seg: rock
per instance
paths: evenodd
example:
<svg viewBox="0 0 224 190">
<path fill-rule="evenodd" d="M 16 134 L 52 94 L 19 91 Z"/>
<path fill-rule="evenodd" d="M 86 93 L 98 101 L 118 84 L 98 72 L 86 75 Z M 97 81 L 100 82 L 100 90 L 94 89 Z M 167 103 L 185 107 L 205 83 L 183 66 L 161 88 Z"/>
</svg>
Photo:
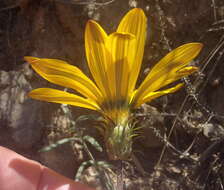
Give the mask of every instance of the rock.
<svg viewBox="0 0 224 190">
<path fill-rule="evenodd" d="M 203 132 L 204 135 L 212 140 L 216 140 L 220 139 L 224 137 L 224 130 L 223 126 L 220 125 L 215 123 L 204 123 L 206 124 L 201 124 L 200 127 L 202 128 Z"/>
<path fill-rule="evenodd" d="M 17 146 L 21 148 L 29 148 L 35 144 L 40 138 L 43 125 L 40 118 L 40 113 L 41 103 L 37 101 L 34 101 L 28 98 L 27 93 L 32 89 L 24 74 L 24 68 L 19 71 L 11 71 L 7 72 L 3 71 L 0 71 L 0 87 L 1 91 L 0 96 L 0 120 L 4 125 L 0 124 L 0 129 L 9 128 L 12 138 Z"/>
</svg>

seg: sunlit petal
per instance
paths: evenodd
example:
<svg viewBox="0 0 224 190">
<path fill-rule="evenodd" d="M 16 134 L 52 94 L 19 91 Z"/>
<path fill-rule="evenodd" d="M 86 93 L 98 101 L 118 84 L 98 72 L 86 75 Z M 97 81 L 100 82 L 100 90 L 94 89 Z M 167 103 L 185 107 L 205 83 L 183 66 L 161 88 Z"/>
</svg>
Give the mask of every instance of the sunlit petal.
<svg viewBox="0 0 224 190">
<path fill-rule="evenodd" d="M 58 103 L 63 104 L 67 104 L 79 107 L 81 107 L 93 110 L 100 110 L 99 106 L 94 102 L 85 98 L 66 92 L 59 90 L 48 88 L 39 88 L 30 92 L 28 95 L 34 99 L 50 102 Z"/>
<path fill-rule="evenodd" d="M 188 67 L 184 67 L 184 68 L 178 71 L 172 70 L 174 71 L 169 73 L 171 74 L 167 75 L 167 78 L 166 79 L 161 77 L 161 78 L 155 81 L 155 86 L 160 86 L 160 88 L 162 88 L 167 85 L 180 79 L 184 77 L 194 73 L 194 72 L 198 71 L 198 68 L 197 67 L 189 66 Z"/>
<path fill-rule="evenodd" d="M 40 75 L 47 80 L 55 84 L 57 84 L 65 87 L 74 89 L 80 93 L 84 96 L 91 99 L 96 100 L 94 101 L 101 99 L 102 96 L 100 92 L 96 86 L 81 70 L 76 67 L 66 63 L 66 62 L 60 60 L 54 59 L 41 59 L 33 57 L 25 57 L 25 60 L 30 63 L 33 69 Z"/>
<path fill-rule="evenodd" d="M 107 45 L 108 49 L 110 52 L 112 57 L 112 61 L 108 69 L 108 74 L 111 78 L 111 87 L 114 87 L 110 90 L 114 93 L 115 103 L 119 104 L 125 101 L 128 101 L 129 97 L 129 92 L 130 74 L 131 69 L 130 71 L 131 66 L 135 60 L 134 59 L 136 48 L 136 41 L 135 36 L 125 33 L 114 33 L 110 35 Z"/>
<path fill-rule="evenodd" d="M 171 93 L 173 93 L 180 89 L 183 85 L 182 83 L 180 84 L 179 84 L 174 87 L 164 90 L 152 92 L 150 92 L 141 98 L 139 99 L 138 100 L 135 104 L 134 107 L 136 108 L 143 104 L 143 103 L 150 102 L 152 100 L 164 95 Z"/>
<path fill-rule="evenodd" d="M 108 37 L 104 30 L 101 28 L 99 24 L 92 20 L 91 20 L 87 22 L 87 23 L 85 31 L 85 46 L 88 65 L 92 75 L 96 83 L 104 95 L 105 96 L 109 94 L 108 87 L 109 84 L 108 79 L 106 73 L 107 68 L 108 60 L 110 60 L 109 56 L 110 56 L 106 49 L 106 44 L 105 46 Z"/>
<path fill-rule="evenodd" d="M 134 90 L 135 86 L 140 70 L 143 57 L 145 42 L 146 38 L 147 20 L 147 19 L 142 9 L 136 8 L 128 12 L 123 18 L 118 27 L 117 32 L 131 33 L 132 34 L 136 36 L 136 43 L 137 41 L 136 48 L 135 57 L 134 59 L 135 61 L 131 67 L 130 87 L 131 91 Z"/>
<path fill-rule="evenodd" d="M 187 43 L 175 49 L 170 52 L 164 57 L 155 65 L 150 73 L 150 75 L 154 75 L 158 73 L 159 72 L 163 72 L 164 68 L 169 67 L 167 68 L 178 70 L 189 64 L 200 52 L 203 46 L 201 43 Z"/>
<path fill-rule="evenodd" d="M 180 78 L 188 75 L 195 71 L 195 69 L 190 69 L 191 71 L 181 74 L 177 75 L 178 71 L 179 70 L 184 68 L 191 61 L 198 55 L 202 47 L 202 44 L 198 43 L 188 43 L 177 48 L 169 53 L 158 63 L 154 66 L 138 89 L 135 95 L 135 99 L 137 99 L 133 101 L 137 101 L 138 98 L 142 98 L 143 97 L 147 94 L 151 92 L 155 91 L 168 84 Z M 182 77 L 177 77 L 180 76 Z"/>
</svg>

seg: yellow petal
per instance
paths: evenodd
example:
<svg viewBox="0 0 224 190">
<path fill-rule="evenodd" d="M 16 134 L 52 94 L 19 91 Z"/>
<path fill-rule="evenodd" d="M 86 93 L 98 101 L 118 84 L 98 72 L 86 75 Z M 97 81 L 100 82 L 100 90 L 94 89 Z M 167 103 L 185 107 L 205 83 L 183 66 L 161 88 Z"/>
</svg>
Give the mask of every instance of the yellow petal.
<svg viewBox="0 0 224 190">
<path fill-rule="evenodd" d="M 100 100 L 102 96 L 99 90 L 96 86 L 81 70 L 76 67 L 66 63 L 66 62 L 60 60 L 54 59 L 42 59 L 34 57 L 25 57 L 25 60 L 30 63 L 32 67 L 37 73 L 50 82 L 66 87 L 71 88 L 77 91 L 83 95 L 84 96 L 95 101 L 99 101 Z"/>
<path fill-rule="evenodd" d="M 190 74 L 195 71 L 195 69 L 191 67 L 190 71 L 185 73 L 179 73 L 178 75 L 178 70 L 185 69 L 183 68 L 198 55 L 202 47 L 202 43 L 188 43 L 177 48 L 169 53 L 158 63 L 154 66 L 138 89 L 135 95 L 135 100 L 136 102 L 139 97 L 140 99 L 144 96 L 149 93 L 157 90 L 168 84 L 185 76 Z"/>
<path fill-rule="evenodd" d="M 59 90 L 48 88 L 40 88 L 32 91 L 28 94 L 31 98 L 44 101 L 58 103 L 63 104 L 67 104 L 79 107 L 87 108 L 88 109 L 95 110 L 99 111 L 100 109 L 98 105 L 94 102 L 85 98 L 66 92 Z"/>
<path fill-rule="evenodd" d="M 142 9 L 136 8 L 134 8 L 125 15 L 119 25 L 117 29 L 117 32 L 123 33 L 122 32 L 126 33 L 130 33 L 136 36 L 136 51 L 134 61 L 135 59 L 135 61 L 131 67 L 130 87 L 131 91 L 134 90 L 135 86 L 140 70 L 144 52 L 145 41 L 146 39 L 147 19 Z"/>
<path fill-rule="evenodd" d="M 109 85 L 106 73 L 107 68 L 108 60 L 110 60 L 109 56 L 110 56 L 107 51 L 105 45 L 108 37 L 104 30 L 94 21 L 91 20 L 87 22 L 87 23 L 85 31 L 85 46 L 88 65 L 92 75 L 96 83 L 104 95 L 108 94 L 108 85 Z"/>
<path fill-rule="evenodd" d="M 201 43 L 187 43 L 175 49 L 170 52 L 155 65 L 150 73 L 152 73 L 149 75 L 152 75 L 164 69 L 164 67 L 173 67 L 177 70 L 178 70 L 189 64 L 200 52 L 203 46 Z"/>
<path fill-rule="evenodd" d="M 112 61 L 109 66 L 108 71 L 108 75 L 110 78 L 111 83 L 110 87 L 112 88 L 111 91 L 113 92 L 113 96 L 116 103 L 121 104 L 128 100 L 130 93 L 129 94 L 130 73 L 130 67 L 133 63 L 135 61 L 134 59 L 136 48 L 136 41 L 135 36 L 125 33 L 118 33 L 116 32 L 112 34 L 109 37 L 107 44 L 108 49 L 111 54 L 112 58 Z"/>
<path fill-rule="evenodd" d="M 159 79 L 155 82 L 155 86 L 160 86 L 160 88 L 161 88 L 169 84 L 178 80 L 195 72 L 199 70 L 198 69 L 197 67 L 189 66 L 188 67 L 184 67 L 184 68 L 178 71 L 174 71 L 169 74 L 167 78 L 168 79 L 163 80 L 162 77 L 161 78 L 162 80 L 159 80 Z"/>
<path fill-rule="evenodd" d="M 198 71 L 198 67 L 190 66 L 186 67 L 184 67 L 184 68 L 177 71 L 177 75 L 181 75 L 186 76 L 193 73 L 194 72 Z"/>
<path fill-rule="evenodd" d="M 183 85 L 182 83 L 180 84 L 179 84 L 174 87 L 164 90 L 154 92 L 150 92 L 141 98 L 139 99 L 138 100 L 133 106 L 135 107 L 133 108 L 136 108 L 140 106 L 144 103 L 149 102 L 152 100 L 164 95 L 171 93 L 173 93 L 180 89 Z"/>
</svg>

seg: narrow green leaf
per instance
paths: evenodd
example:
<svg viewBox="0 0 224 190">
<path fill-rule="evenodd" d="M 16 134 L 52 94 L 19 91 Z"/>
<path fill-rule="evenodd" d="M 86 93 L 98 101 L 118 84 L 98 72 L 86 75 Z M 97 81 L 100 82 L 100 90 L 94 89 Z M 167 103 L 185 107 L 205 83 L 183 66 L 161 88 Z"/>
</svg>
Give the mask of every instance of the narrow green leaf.
<svg viewBox="0 0 224 190">
<path fill-rule="evenodd" d="M 88 165 L 93 165 L 94 163 L 94 161 L 92 160 L 87 160 L 89 161 L 82 162 L 82 163 L 78 169 L 75 177 L 75 181 L 79 181 L 83 172 Z"/>
<path fill-rule="evenodd" d="M 78 140 L 79 140 L 81 139 L 76 137 L 72 137 L 70 138 L 66 138 L 59 140 L 55 143 L 50 144 L 49 146 L 43 147 L 43 148 L 38 151 L 40 152 L 46 152 L 51 150 L 59 146 L 60 145 L 73 141 Z"/>
<path fill-rule="evenodd" d="M 89 143 L 97 150 L 101 152 L 103 151 L 102 147 L 100 145 L 93 137 L 87 135 L 83 137 L 83 141 L 84 140 Z"/>
</svg>

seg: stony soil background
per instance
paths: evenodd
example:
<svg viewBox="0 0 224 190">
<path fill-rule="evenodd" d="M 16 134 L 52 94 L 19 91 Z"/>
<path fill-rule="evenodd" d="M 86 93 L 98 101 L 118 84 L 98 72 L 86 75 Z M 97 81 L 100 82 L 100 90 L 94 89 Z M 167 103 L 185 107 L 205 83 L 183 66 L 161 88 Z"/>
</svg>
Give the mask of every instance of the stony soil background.
<svg viewBox="0 0 224 190">
<path fill-rule="evenodd" d="M 151 67 L 170 50 L 184 43 L 197 41 L 205 44 L 202 52 L 194 63 L 201 68 L 201 71 L 188 79 L 184 80 L 186 87 L 177 93 L 154 101 L 148 105 L 143 105 L 136 113 L 140 126 L 144 126 L 141 137 L 135 141 L 134 148 L 137 162 L 130 161 L 122 163 L 122 173 L 120 163 L 112 162 L 108 159 L 105 151 L 99 152 L 88 143 L 88 149 L 97 161 L 103 161 L 113 165 L 112 169 L 104 169 L 101 162 L 101 171 L 109 173 L 107 178 L 99 178 L 99 171 L 95 170 L 91 163 L 87 164 L 79 178 L 84 182 L 98 189 L 105 189 L 105 183 L 118 184 L 116 189 L 137 190 L 186 190 L 191 189 L 222 190 L 224 185 L 224 154 L 223 150 L 224 142 L 223 116 L 224 108 L 224 85 L 223 80 L 224 74 L 224 0 L 96 0 L 0 0 L 0 145 L 10 148 L 27 157 L 38 161 L 64 175 L 74 179 L 80 166 L 91 158 L 83 145 L 79 140 L 61 145 L 56 148 L 46 152 L 39 152 L 40 149 L 63 138 L 69 138 L 75 134 L 69 130 L 75 124 L 79 123 L 79 134 L 89 135 L 95 139 L 103 146 L 102 138 L 94 127 L 94 121 L 77 122 L 78 116 L 94 114 L 87 110 L 34 101 L 28 98 L 26 93 L 33 89 L 39 87 L 54 87 L 34 73 L 23 59 L 24 55 L 62 59 L 81 68 L 85 73 L 89 74 L 85 59 L 84 42 L 83 36 L 85 24 L 90 18 L 98 21 L 109 33 L 115 30 L 122 16 L 130 9 L 137 6 L 143 9 L 148 18 L 148 36 L 145 49 L 144 61 L 139 79 L 140 81 L 144 78 Z M 115 175 L 122 174 L 124 187 L 120 186 Z M 167 142 L 170 131 L 172 132 Z"/>
</svg>

